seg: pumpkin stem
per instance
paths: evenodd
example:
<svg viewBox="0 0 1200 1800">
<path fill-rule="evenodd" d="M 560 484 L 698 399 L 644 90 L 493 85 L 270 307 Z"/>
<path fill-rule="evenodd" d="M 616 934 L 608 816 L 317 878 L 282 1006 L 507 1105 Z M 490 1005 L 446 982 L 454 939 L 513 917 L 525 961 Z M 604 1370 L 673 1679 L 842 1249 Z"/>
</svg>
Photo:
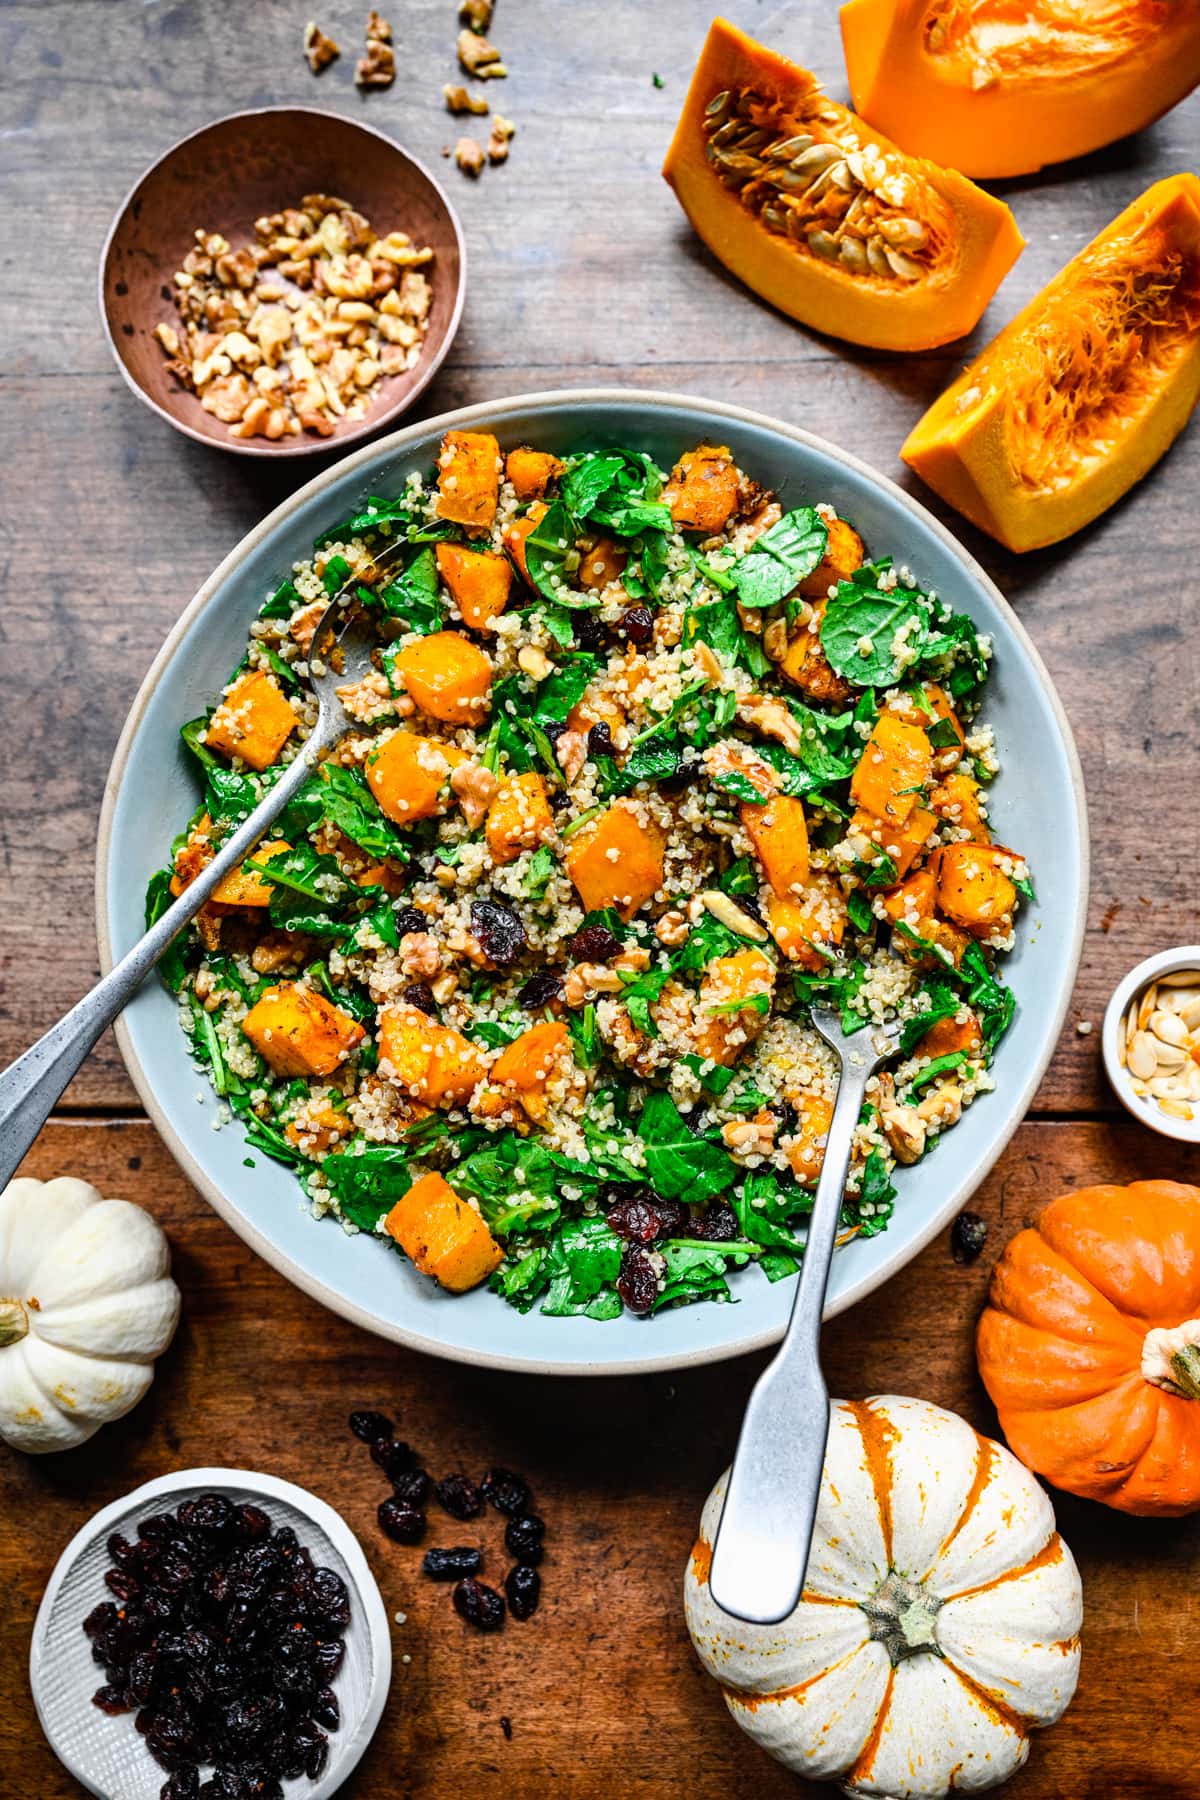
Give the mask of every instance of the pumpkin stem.
<svg viewBox="0 0 1200 1800">
<path fill-rule="evenodd" d="M 871 1639 L 883 1643 L 894 1668 L 903 1660 L 924 1652 L 941 1655 L 936 1632 L 936 1616 L 943 1602 L 941 1598 L 893 1570 L 884 1578 L 869 1599 L 858 1602 L 869 1622 Z"/>
<path fill-rule="evenodd" d="M 25 1307 L 18 1298 L 0 1299 L 0 1348 L 8 1347 L 18 1342 L 28 1334 L 28 1319 Z"/>
<path fill-rule="evenodd" d="M 1200 1399 L 1200 1345 L 1192 1344 L 1174 1351 L 1170 1359 L 1171 1380 L 1184 1397 L 1194 1400 Z"/>
<path fill-rule="evenodd" d="M 1200 1320 L 1189 1320 L 1174 1328 L 1157 1327 L 1150 1330 L 1143 1341 L 1141 1372 L 1143 1379 L 1167 1392 L 1193 1400 L 1200 1400 Z"/>
</svg>

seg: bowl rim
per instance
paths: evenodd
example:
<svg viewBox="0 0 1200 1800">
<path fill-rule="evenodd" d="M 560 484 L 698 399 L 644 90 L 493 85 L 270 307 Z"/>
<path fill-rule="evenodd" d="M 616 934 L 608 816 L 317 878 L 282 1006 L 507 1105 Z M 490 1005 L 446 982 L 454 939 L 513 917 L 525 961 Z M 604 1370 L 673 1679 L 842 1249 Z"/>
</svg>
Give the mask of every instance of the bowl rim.
<svg viewBox="0 0 1200 1800">
<path fill-rule="evenodd" d="M 1173 1119 L 1150 1100 L 1133 1094 L 1126 1068 L 1119 1063 L 1117 1055 L 1117 1032 L 1133 998 L 1156 978 L 1184 969 L 1200 970 L 1200 944 L 1170 948 L 1147 957 L 1131 968 L 1117 985 L 1107 1005 L 1102 1026 L 1101 1045 L 1102 1057 L 1110 1085 L 1119 1101 L 1137 1122 L 1160 1135 L 1188 1144 L 1200 1144 L 1200 1106 L 1195 1107 L 1193 1120 Z"/>
<path fill-rule="evenodd" d="M 337 455 L 342 448 L 357 445 L 400 415 L 387 408 L 373 417 L 370 411 L 359 425 L 337 438 L 283 439 L 274 442 L 213 437 L 197 430 L 158 402 L 134 378 L 121 355 L 106 305 L 105 290 L 110 260 L 117 232 L 144 184 L 183 147 L 215 129 L 244 120 L 287 114 L 334 121 L 378 139 L 417 170 L 431 185 L 452 227 L 459 260 L 459 272 L 451 315 L 441 343 L 429 359 L 417 365 L 417 380 L 403 401 L 403 413 L 409 410 L 436 375 L 456 338 L 464 310 L 468 268 L 466 240 L 458 213 L 442 183 L 418 158 L 380 128 L 330 109 L 293 105 L 276 105 L 247 109 L 221 116 L 178 139 L 144 168 L 118 206 L 106 234 L 97 269 L 97 303 L 105 338 L 125 385 L 159 417 L 197 443 L 236 455 L 267 458 Z"/>
<path fill-rule="evenodd" d="M 314 1800 L 335 1793 L 354 1771 L 375 1735 L 390 1692 L 393 1660 L 389 1616 L 379 1587 L 355 1532 L 333 1505 L 299 1485 L 267 1473 L 227 1467 L 198 1467 L 174 1471 L 152 1478 L 93 1513 L 64 1546 L 49 1577 L 34 1620 L 28 1660 L 29 1683 L 42 1734 L 64 1767 L 91 1793 L 99 1794 L 89 1775 L 52 1738 L 42 1705 L 41 1672 L 50 1620 L 61 1589 L 82 1552 L 134 1510 L 182 1489 L 249 1490 L 263 1499 L 287 1502 L 322 1530 L 341 1556 L 353 1585 L 354 1595 L 370 1628 L 371 1670 L 367 1702 L 352 1731 L 336 1746 L 349 1760 L 330 1759 L 330 1771 L 337 1775 L 335 1787 L 328 1787 L 328 1773 L 308 1790 Z"/>
<path fill-rule="evenodd" d="M 635 403 L 643 409 L 677 408 L 783 436 L 871 481 L 939 540 L 1004 616 L 1036 678 L 1058 725 L 1067 761 L 1079 848 L 1080 887 L 1068 935 L 1071 982 L 1065 983 L 1040 1055 L 1029 1065 L 1011 1103 L 1008 1123 L 986 1158 L 969 1176 L 953 1187 L 913 1238 L 885 1253 L 870 1271 L 826 1304 L 823 1317 L 832 1319 L 886 1283 L 943 1230 L 999 1159 L 1021 1123 L 1057 1047 L 1072 998 L 1086 923 L 1090 867 L 1089 835 L 1082 771 L 1069 720 L 1049 673 L 1031 638 L 994 582 L 945 526 L 887 476 L 817 435 L 751 409 L 666 390 L 606 387 L 550 390 L 490 399 L 410 424 L 324 469 L 266 515 L 223 559 L 176 620 L 134 698 L 113 755 L 102 799 L 96 851 L 96 918 L 101 970 L 107 973 L 114 963 L 112 922 L 108 910 L 107 882 L 117 795 L 142 718 L 184 635 L 240 563 L 265 537 L 327 487 L 374 458 L 395 455 L 422 435 L 486 425 L 500 413 L 558 407 L 600 407 Z M 785 1325 L 769 1325 L 736 1342 L 620 1360 L 569 1363 L 451 1344 L 366 1310 L 294 1264 L 290 1256 L 239 1212 L 191 1155 L 157 1097 L 122 1014 L 113 1030 L 126 1068 L 152 1123 L 185 1175 L 231 1228 L 288 1281 L 354 1324 L 386 1339 L 446 1360 L 526 1374 L 567 1376 L 656 1373 L 723 1360 L 768 1348 L 782 1339 Z"/>
</svg>

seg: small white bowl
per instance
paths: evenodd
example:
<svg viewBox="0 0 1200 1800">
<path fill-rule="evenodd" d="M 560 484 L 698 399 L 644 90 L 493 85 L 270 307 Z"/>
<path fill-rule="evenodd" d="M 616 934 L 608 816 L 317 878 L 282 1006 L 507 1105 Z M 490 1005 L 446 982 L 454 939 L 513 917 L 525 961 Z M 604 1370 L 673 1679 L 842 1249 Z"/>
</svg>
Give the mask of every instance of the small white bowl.
<svg viewBox="0 0 1200 1800">
<path fill-rule="evenodd" d="M 1138 1121 L 1161 1135 L 1187 1143 L 1200 1144 L 1200 1101 L 1194 1105 L 1194 1117 L 1190 1120 L 1175 1118 L 1163 1111 L 1153 1097 L 1135 1094 L 1129 1073 L 1118 1058 L 1118 1037 L 1131 1002 L 1150 984 L 1168 974 L 1188 969 L 1200 970 L 1200 946 L 1192 945 L 1170 949 L 1148 958 L 1134 967 L 1116 988 L 1106 1010 L 1102 1032 L 1102 1055 L 1110 1082 L 1119 1100 Z"/>
<path fill-rule="evenodd" d="M 353 1617 L 345 1635 L 346 1655 L 332 1685 L 340 1703 L 341 1724 L 329 1737 L 329 1760 L 319 1782 L 294 1784 L 297 1800 L 325 1800 L 337 1792 L 359 1761 L 378 1725 L 390 1686 L 392 1655 L 387 1615 L 380 1592 L 354 1534 L 332 1507 L 296 1485 L 264 1474 L 217 1468 L 185 1470 L 155 1479 L 101 1510 L 72 1538 L 53 1571 L 36 1617 L 30 1655 L 30 1680 L 37 1713 L 47 1741 L 76 1780 L 103 1800 L 157 1800 L 168 1773 L 152 1758 L 135 1726 L 133 1713 L 111 1717 L 92 1705 L 92 1695 L 105 1678 L 95 1661 L 82 1622 L 97 1603 L 112 1598 L 102 1579 L 111 1562 L 105 1544 L 113 1531 L 135 1538 L 138 1519 L 212 1491 L 236 1503 L 251 1502 L 267 1512 L 274 1528 L 291 1525 L 318 1565 L 334 1568 L 349 1589 Z"/>
</svg>

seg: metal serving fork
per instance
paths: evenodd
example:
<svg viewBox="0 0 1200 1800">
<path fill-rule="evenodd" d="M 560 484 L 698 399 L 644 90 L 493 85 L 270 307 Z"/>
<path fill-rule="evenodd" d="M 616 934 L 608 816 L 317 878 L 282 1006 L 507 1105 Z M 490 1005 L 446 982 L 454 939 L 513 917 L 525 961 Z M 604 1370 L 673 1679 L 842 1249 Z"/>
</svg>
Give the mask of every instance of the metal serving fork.
<svg viewBox="0 0 1200 1800">
<path fill-rule="evenodd" d="M 829 1425 L 829 1397 L 819 1360 L 819 1332 L 854 1134 L 870 1075 L 896 1050 L 897 1032 L 868 1025 L 845 1037 L 837 1013 L 813 1007 L 812 1023 L 840 1060 L 840 1078 L 788 1327 L 778 1354 L 756 1382 L 744 1418 L 714 1547 L 709 1580 L 712 1596 L 723 1610 L 750 1623 L 769 1624 L 784 1619 L 794 1608 L 802 1591 L 815 1519 Z"/>
<path fill-rule="evenodd" d="M 349 583 L 332 598 L 314 632 L 309 659 L 309 682 L 319 701 L 318 718 L 300 752 L 254 810 L 162 916 L 91 991 L 0 1076 L 0 1192 L 7 1185 L 63 1091 L 101 1035 L 127 1005 L 177 935 L 201 909 L 225 876 L 248 854 L 312 774 L 320 754 L 333 746 L 351 723 L 335 690 L 362 679 L 372 667 L 371 654 L 378 643 L 357 609 L 351 610 L 355 583 Z M 312 674 L 314 656 L 323 673 Z"/>
</svg>

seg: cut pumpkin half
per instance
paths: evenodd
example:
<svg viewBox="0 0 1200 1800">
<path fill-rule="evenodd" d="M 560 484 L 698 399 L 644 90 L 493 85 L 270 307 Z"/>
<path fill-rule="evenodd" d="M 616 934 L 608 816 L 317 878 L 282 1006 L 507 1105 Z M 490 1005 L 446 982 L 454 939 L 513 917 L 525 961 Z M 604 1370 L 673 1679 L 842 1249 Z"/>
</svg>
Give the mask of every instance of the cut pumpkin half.
<svg viewBox="0 0 1200 1800">
<path fill-rule="evenodd" d="M 1200 0 L 850 0 L 841 8 L 841 28 L 852 97 L 859 112 L 909 152 L 950 164 L 968 175 L 987 178 L 1029 173 L 1051 163 L 1082 155 L 1146 126 L 1182 99 L 1200 80 Z"/>
<path fill-rule="evenodd" d="M 1200 396 L 1200 180 L 1184 173 L 1154 184 L 1095 239 L 1008 325 L 931 407 L 903 445 L 902 458 L 946 501 L 1010 549 L 1022 551 L 1055 543 L 1092 521 L 1148 472 L 1186 424 Z"/>
<path fill-rule="evenodd" d="M 815 77 L 718 18 L 710 28 L 663 170 L 693 226 L 718 259 L 764 299 L 811 327 L 852 342 L 893 351 L 922 351 L 970 332 L 1024 244 L 1009 208 L 953 171 L 901 154 L 890 141 L 823 93 Z"/>
</svg>

